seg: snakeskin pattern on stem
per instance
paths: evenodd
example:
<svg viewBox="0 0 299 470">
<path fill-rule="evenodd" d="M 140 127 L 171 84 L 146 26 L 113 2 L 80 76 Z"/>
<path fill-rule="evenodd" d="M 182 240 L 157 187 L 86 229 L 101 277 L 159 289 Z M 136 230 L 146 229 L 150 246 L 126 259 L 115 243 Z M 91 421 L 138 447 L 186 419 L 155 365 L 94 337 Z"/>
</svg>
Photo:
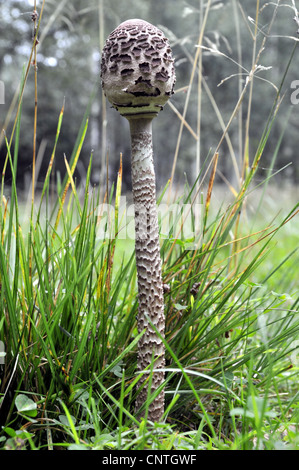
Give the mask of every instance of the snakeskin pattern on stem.
<svg viewBox="0 0 299 470">
<path fill-rule="evenodd" d="M 141 121 L 132 119 L 130 122 L 131 130 L 133 194 L 135 213 L 135 246 L 138 281 L 138 298 L 139 302 L 138 313 L 138 332 L 146 330 L 140 341 L 138 349 L 138 370 L 142 371 L 150 367 L 153 361 L 153 369 L 164 368 L 164 344 L 150 324 L 149 319 L 164 338 L 164 303 L 162 279 L 158 221 L 156 199 L 156 187 L 152 146 L 151 120 L 142 119 Z M 164 408 L 164 393 L 163 390 L 150 407 L 148 416 L 150 420 L 157 421 L 161 418 Z M 153 372 L 151 392 L 156 390 L 164 380 L 164 372 Z M 136 412 L 147 399 L 147 387 L 145 386 L 139 393 L 136 403 Z M 146 372 L 142 378 L 140 384 L 149 376 Z"/>
</svg>

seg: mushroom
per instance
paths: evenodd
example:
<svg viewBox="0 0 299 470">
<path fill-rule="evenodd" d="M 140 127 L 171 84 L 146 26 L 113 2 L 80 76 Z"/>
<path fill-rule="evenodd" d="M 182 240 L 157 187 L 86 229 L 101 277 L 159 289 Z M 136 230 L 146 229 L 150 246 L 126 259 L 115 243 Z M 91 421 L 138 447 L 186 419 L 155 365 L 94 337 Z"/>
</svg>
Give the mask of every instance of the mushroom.
<svg viewBox="0 0 299 470">
<path fill-rule="evenodd" d="M 123 22 L 109 35 L 103 48 L 101 70 L 102 87 L 107 98 L 114 108 L 130 122 L 131 148 L 132 186 L 135 217 L 135 249 L 138 285 L 138 313 L 137 320 L 139 332 L 145 331 L 138 344 L 138 372 L 145 372 L 139 382 L 140 386 L 136 401 L 136 412 L 138 412 L 147 399 L 148 393 L 146 380 L 149 376 L 152 360 L 154 369 L 150 392 L 154 393 L 164 380 L 165 352 L 163 342 L 165 324 L 162 273 L 159 239 L 159 232 L 156 201 L 156 184 L 153 160 L 152 133 L 152 119 L 157 116 L 173 93 L 175 78 L 174 62 L 169 42 L 161 30 L 149 23 L 140 19 L 133 19 Z M 164 390 L 162 390 L 149 406 L 148 419 L 158 422 L 162 417 L 164 410 Z M 155 329 L 159 332 L 160 336 L 156 333 Z M 140 412 L 141 417 L 145 413 Z"/>
</svg>

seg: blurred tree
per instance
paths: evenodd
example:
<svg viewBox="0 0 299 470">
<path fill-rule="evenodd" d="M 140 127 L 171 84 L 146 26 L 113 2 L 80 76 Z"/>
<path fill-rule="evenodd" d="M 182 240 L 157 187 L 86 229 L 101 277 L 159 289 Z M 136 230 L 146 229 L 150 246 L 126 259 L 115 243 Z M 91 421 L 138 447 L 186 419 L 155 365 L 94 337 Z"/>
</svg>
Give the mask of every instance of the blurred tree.
<svg viewBox="0 0 299 470">
<path fill-rule="evenodd" d="M 173 107 L 183 115 L 187 92 L 200 33 L 200 26 L 207 3 L 202 0 L 164 0 L 160 2 L 145 0 L 91 0 L 87 3 L 80 0 L 46 0 L 40 29 L 38 55 L 38 146 L 42 149 L 40 179 L 44 177 L 54 143 L 59 112 L 65 99 L 65 111 L 54 170 L 65 173 L 63 154 L 70 157 L 82 119 L 94 90 L 95 94 L 90 110 L 89 130 L 76 175 L 83 178 L 91 150 L 94 149 L 94 182 L 98 183 L 107 153 L 109 157 L 111 179 L 116 174 L 120 153 L 124 154 L 125 183 L 130 186 L 129 146 L 127 124 L 118 114 L 103 102 L 99 80 L 101 46 L 106 37 L 119 23 L 131 17 L 140 17 L 161 27 L 170 39 L 176 60 L 177 92 L 171 101 L 172 106 L 166 106 L 160 119 L 155 122 L 155 157 L 159 166 L 158 185 L 164 186 L 171 173 L 180 127 L 180 120 L 174 112 Z M 176 168 L 177 182 L 183 182 L 185 172 L 192 183 L 194 179 L 196 158 L 199 147 L 201 162 L 216 147 L 233 110 L 252 64 L 254 24 L 250 18 L 255 18 L 256 2 L 232 0 L 225 1 L 212 0 L 203 39 L 203 46 L 222 53 L 217 55 L 209 50 L 202 50 L 202 71 L 201 124 L 198 129 L 198 67 L 195 72 L 185 119 L 192 130 L 183 129 Z M 279 87 L 295 41 L 284 36 L 296 36 L 297 26 L 293 20 L 294 14 L 290 0 L 279 8 L 260 60 L 265 69 L 260 71 L 254 80 L 250 127 L 250 158 L 252 159 L 276 94 L 275 86 Z M 7 124 L 7 114 L 21 79 L 23 66 L 27 63 L 32 44 L 33 25 L 31 20 L 32 2 L 12 0 L 0 3 L 1 22 L 0 27 L 0 78 L 5 84 L 5 105 L 0 105 L 0 126 L 6 126 L 9 135 L 15 115 L 15 108 Z M 275 170 L 288 163 L 297 152 L 297 111 L 295 105 L 286 127 L 286 119 L 291 108 L 291 82 L 297 78 L 298 58 L 295 54 L 283 91 L 285 97 L 274 127 L 273 135 L 266 147 L 263 168 L 269 167 L 281 131 L 286 132 L 276 162 Z M 34 97 L 33 68 L 29 75 L 23 100 L 21 131 L 21 146 L 19 154 L 19 177 L 21 183 L 25 173 L 31 174 Z M 237 160 L 243 151 L 248 97 L 247 93 L 239 115 L 231 125 L 229 134 Z M 260 0 L 259 30 L 256 45 L 258 51 L 272 18 L 275 4 Z M 220 149 L 219 169 L 230 180 L 234 179 L 233 161 L 230 157 L 230 142 L 225 140 Z M 0 148 L 0 167 L 6 154 L 3 142 Z M 200 146 L 195 138 L 200 128 Z M 298 169 L 290 175 L 299 179 Z M 107 128 L 101 123 L 106 118 Z M 222 124 L 216 113 L 218 109 Z"/>
</svg>

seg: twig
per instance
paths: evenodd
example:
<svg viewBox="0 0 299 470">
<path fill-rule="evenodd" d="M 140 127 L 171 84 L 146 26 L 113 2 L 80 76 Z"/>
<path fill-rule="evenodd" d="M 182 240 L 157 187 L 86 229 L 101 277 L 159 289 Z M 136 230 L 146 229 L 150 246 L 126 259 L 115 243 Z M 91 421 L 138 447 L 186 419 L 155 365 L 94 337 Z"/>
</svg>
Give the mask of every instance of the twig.
<svg viewBox="0 0 299 470">
<path fill-rule="evenodd" d="M 36 144 L 37 122 L 37 104 L 38 100 L 37 89 L 37 49 L 38 41 L 37 37 L 38 31 L 37 27 L 38 15 L 36 8 L 36 0 L 34 2 L 34 9 L 31 16 L 32 20 L 34 24 L 34 33 L 33 38 L 34 44 L 33 46 L 34 50 L 33 57 L 34 75 L 35 100 L 34 107 L 34 123 L 33 146 L 33 151 L 32 172 L 32 208 L 34 203 L 35 183 L 35 172 L 36 150 Z"/>
</svg>

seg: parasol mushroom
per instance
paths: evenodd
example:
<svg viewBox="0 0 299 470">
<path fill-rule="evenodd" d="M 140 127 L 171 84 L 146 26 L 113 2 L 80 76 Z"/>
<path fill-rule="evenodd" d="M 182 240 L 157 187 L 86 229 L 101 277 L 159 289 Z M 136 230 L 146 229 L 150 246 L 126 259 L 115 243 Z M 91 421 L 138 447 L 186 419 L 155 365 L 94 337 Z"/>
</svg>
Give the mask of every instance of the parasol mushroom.
<svg viewBox="0 0 299 470">
<path fill-rule="evenodd" d="M 135 217 L 135 248 L 138 283 L 138 315 L 137 320 L 139 332 L 145 331 L 138 344 L 138 372 L 146 371 L 140 381 L 140 388 L 136 402 L 136 413 L 146 401 L 148 393 L 146 380 L 152 363 L 154 368 L 150 392 L 154 393 L 164 380 L 165 355 L 163 342 L 151 325 L 151 322 L 163 338 L 164 336 L 165 320 L 158 220 L 156 202 L 156 183 L 153 159 L 152 134 L 152 119 L 156 117 L 173 93 L 175 78 L 174 62 L 169 42 L 161 30 L 147 22 L 139 19 L 131 19 L 119 25 L 107 38 L 102 54 L 101 73 L 102 85 L 105 95 L 114 108 L 130 122 L 131 148 L 132 186 Z M 148 419 L 158 422 L 162 417 L 164 410 L 164 390 L 162 390 L 149 406 Z"/>
</svg>

